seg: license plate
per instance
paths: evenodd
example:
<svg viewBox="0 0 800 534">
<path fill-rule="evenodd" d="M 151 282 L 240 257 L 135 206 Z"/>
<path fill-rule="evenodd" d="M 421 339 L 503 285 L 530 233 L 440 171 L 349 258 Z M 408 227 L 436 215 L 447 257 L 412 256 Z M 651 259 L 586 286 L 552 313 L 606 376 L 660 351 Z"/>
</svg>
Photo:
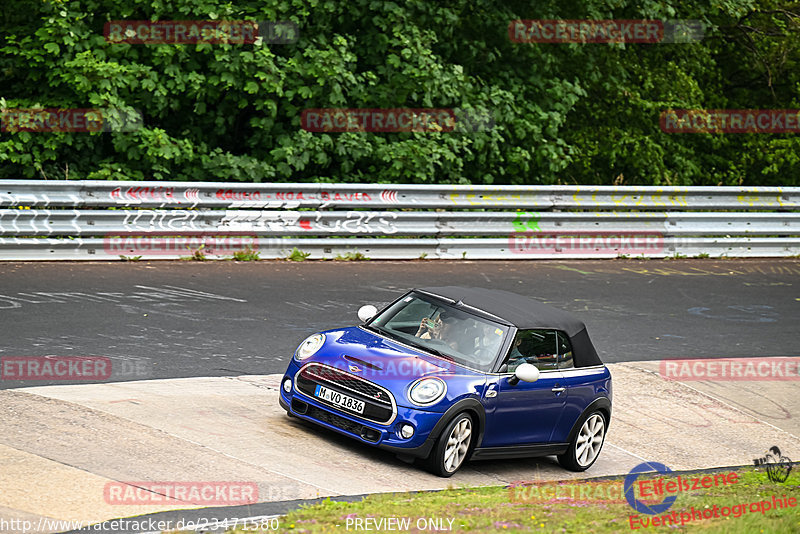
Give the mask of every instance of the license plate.
<svg viewBox="0 0 800 534">
<path fill-rule="evenodd" d="M 317 384 L 315 391 L 315 396 L 328 402 L 336 406 L 359 413 L 363 413 L 365 405 L 364 402 L 354 398 L 329 389 Z"/>
</svg>

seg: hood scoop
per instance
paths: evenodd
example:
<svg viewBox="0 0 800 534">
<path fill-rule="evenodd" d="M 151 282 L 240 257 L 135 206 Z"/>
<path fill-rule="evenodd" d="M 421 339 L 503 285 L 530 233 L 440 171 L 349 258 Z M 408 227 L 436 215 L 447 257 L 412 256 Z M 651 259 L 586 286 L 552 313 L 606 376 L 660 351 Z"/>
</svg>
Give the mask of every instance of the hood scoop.
<svg viewBox="0 0 800 534">
<path fill-rule="evenodd" d="M 343 355 L 343 358 L 354 363 L 360 364 L 370 369 L 379 371 L 383 370 L 381 367 L 352 356 L 347 355 Z"/>
</svg>

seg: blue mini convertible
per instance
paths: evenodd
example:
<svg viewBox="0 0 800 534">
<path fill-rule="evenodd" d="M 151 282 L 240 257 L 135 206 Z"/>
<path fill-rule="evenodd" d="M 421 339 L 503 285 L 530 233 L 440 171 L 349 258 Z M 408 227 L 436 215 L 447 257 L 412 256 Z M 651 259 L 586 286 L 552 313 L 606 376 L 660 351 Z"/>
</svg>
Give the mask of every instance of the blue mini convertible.
<svg viewBox="0 0 800 534">
<path fill-rule="evenodd" d="M 467 459 L 488 459 L 556 455 L 561 466 L 574 471 L 585 471 L 598 459 L 610 421 L 612 402 L 611 374 L 599 358 L 583 323 L 570 314 L 536 301 L 506 291 L 460 287 L 434 287 L 411 290 L 379 312 L 373 305 L 359 309 L 360 326 L 336 329 L 310 335 L 297 349 L 282 380 L 280 403 L 287 413 L 367 443 L 393 452 L 405 460 L 422 459 L 436 475 L 451 477 Z"/>
</svg>

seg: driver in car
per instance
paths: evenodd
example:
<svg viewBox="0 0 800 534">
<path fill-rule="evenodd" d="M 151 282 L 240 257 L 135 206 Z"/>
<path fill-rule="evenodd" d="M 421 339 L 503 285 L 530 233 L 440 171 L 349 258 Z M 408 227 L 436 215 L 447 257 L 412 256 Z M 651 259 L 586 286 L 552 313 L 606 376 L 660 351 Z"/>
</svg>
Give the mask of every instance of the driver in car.
<svg viewBox="0 0 800 534">
<path fill-rule="evenodd" d="M 435 321 L 426 317 L 421 320 L 420 327 L 415 335 L 422 339 L 434 339 L 444 341 L 454 350 L 459 350 L 458 341 L 452 338 L 455 328 L 455 326 L 458 321 L 455 317 L 442 314 L 440 314 Z"/>
</svg>

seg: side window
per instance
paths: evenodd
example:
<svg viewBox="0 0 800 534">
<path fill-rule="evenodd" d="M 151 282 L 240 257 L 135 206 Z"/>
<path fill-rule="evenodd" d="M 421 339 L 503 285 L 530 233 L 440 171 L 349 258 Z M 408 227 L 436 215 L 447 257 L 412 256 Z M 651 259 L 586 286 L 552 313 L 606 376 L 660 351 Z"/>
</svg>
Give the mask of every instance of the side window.
<svg viewBox="0 0 800 534">
<path fill-rule="evenodd" d="M 573 354 L 571 344 L 568 337 L 563 332 L 557 331 L 558 349 L 558 369 L 566 369 L 574 367 Z"/>
<path fill-rule="evenodd" d="M 535 365 L 541 370 L 556 369 L 558 353 L 556 332 L 549 330 L 519 330 L 513 342 L 507 360 L 507 371 L 512 373 L 522 363 L 529 363 Z"/>
</svg>

